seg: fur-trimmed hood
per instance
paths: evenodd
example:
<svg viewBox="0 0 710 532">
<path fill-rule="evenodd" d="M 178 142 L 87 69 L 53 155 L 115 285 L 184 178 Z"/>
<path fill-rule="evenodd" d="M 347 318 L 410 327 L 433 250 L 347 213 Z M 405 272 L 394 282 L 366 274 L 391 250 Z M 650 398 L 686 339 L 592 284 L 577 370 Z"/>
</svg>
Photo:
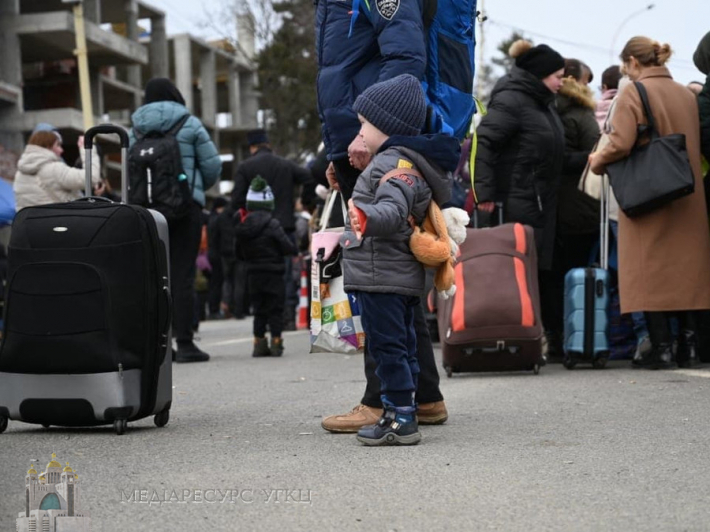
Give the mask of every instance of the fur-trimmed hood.
<svg viewBox="0 0 710 532">
<path fill-rule="evenodd" d="M 571 78 L 564 78 L 562 86 L 559 91 L 560 98 L 558 98 L 558 108 L 561 108 L 567 105 L 580 106 L 589 108 L 595 111 L 596 107 L 596 103 L 593 94 L 590 88 L 577 82 Z"/>
</svg>

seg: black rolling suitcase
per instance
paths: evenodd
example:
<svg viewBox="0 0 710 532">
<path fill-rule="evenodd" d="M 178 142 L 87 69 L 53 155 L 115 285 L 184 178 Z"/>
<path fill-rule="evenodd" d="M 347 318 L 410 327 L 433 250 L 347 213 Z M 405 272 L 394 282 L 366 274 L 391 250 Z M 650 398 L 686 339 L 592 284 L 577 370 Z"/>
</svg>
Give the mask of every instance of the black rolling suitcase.
<svg viewBox="0 0 710 532">
<path fill-rule="evenodd" d="M 117 433 L 122 435 L 128 422 L 155 414 L 155 425 L 162 426 L 168 422 L 172 396 L 170 323 L 171 319 L 168 261 L 168 226 L 162 214 L 140 207 L 91 197 L 91 165 L 86 164 L 86 198 L 74 202 L 25 208 L 15 217 L 9 249 L 8 280 L 2 344 L 0 351 L 0 432 L 5 430 L 9 419 L 46 425 L 81 426 L 113 424 Z M 122 201 L 127 199 L 126 164 L 128 137 L 124 129 L 106 124 L 91 128 L 85 135 L 86 160 L 90 162 L 93 139 L 97 134 L 116 133 L 121 137 L 122 157 Z"/>
</svg>

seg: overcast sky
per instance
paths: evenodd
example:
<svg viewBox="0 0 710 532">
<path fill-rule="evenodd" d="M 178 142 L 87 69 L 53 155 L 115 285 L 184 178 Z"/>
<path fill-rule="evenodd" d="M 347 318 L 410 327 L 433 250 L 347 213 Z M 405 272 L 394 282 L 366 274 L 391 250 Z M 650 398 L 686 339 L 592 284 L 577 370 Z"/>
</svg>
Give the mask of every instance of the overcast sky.
<svg viewBox="0 0 710 532">
<path fill-rule="evenodd" d="M 676 80 L 685 83 L 694 80 L 703 80 L 703 75 L 696 70 L 692 62 L 692 56 L 699 41 L 710 29 L 710 0 L 478 0 L 479 11 L 483 5 L 490 20 L 485 23 L 485 62 L 495 55 L 497 45 L 509 35 L 513 28 L 519 29 L 537 43 L 547 43 L 566 57 L 578 58 L 590 65 L 595 73 L 594 88 L 598 86 L 603 69 L 618 62 L 618 55 L 624 44 L 631 36 L 642 34 L 672 45 L 675 53 L 669 65 Z M 204 19 L 204 10 L 215 9 L 228 0 L 202 0 L 198 3 L 193 0 L 144 0 L 167 13 L 168 33 L 190 32 L 207 38 L 215 36 L 200 27 L 199 21 Z M 618 31 L 613 57 L 609 50 Z M 643 10 L 651 3 L 655 4 L 652 10 Z M 625 20 L 634 13 L 638 13 L 629 20 L 621 27 Z"/>
</svg>

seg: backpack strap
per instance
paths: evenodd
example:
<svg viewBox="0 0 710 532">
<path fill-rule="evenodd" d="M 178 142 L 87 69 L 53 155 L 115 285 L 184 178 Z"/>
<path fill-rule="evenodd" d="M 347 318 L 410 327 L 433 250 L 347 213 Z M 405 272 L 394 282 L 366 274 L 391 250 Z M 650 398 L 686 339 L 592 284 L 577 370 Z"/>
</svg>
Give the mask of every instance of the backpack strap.
<svg viewBox="0 0 710 532">
<path fill-rule="evenodd" d="M 438 8 L 438 0 L 424 0 L 423 11 L 423 21 L 425 29 L 428 30 L 436 15 Z"/>
<path fill-rule="evenodd" d="M 471 125 L 472 133 L 472 138 L 469 163 L 469 171 L 471 182 L 471 188 L 475 205 L 479 204 L 475 189 L 475 171 L 478 139 L 477 134 L 477 128 L 474 121 L 476 114 L 474 114 Z M 483 104 L 477 99 L 475 99 L 476 107 L 482 118 L 486 116 L 487 111 Z"/>
<path fill-rule="evenodd" d="M 380 186 L 390 179 L 395 178 L 401 176 L 409 176 L 414 177 L 420 179 L 424 179 L 423 175 L 417 170 L 413 168 L 395 168 L 384 175 L 380 180 L 378 184 L 378 188 Z M 410 214 L 408 218 L 408 222 L 412 228 L 416 227 L 416 221 L 412 215 Z"/>
<path fill-rule="evenodd" d="M 188 113 L 185 115 L 173 125 L 173 127 L 169 129 L 165 134 L 174 137 L 177 135 L 191 115 Z"/>
<path fill-rule="evenodd" d="M 191 116 L 190 113 L 186 113 L 179 121 L 175 123 L 171 129 L 166 132 L 166 134 L 172 137 L 176 137 L 187 121 Z M 192 181 L 190 187 L 190 191 L 193 195 L 195 188 L 196 177 L 197 163 L 197 156 L 195 152 L 195 154 Z"/>
</svg>

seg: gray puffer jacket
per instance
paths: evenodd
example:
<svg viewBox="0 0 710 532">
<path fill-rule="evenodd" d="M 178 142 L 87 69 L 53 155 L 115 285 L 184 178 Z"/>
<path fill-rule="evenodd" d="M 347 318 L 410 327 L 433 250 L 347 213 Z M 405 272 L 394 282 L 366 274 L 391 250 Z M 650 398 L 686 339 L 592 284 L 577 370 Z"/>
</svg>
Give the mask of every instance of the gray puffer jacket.
<svg viewBox="0 0 710 532">
<path fill-rule="evenodd" d="M 448 200 L 451 188 L 451 175 L 416 151 L 402 147 L 391 147 L 378 154 L 358 178 L 352 197 L 353 202 L 367 216 L 361 241 L 351 231 L 348 223 L 341 241 L 343 249 L 343 272 L 346 291 L 393 293 L 408 296 L 421 296 L 424 289 L 425 274 L 423 266 L 413 255 L 408 246 L 412 231 L 407 219 L 411 215 L 418 224 L 424 219 L 430 202 L 432 198 L 440 204 Z M 397 168 L 412 167 L 418 169 L 425 179 L 407 176 L 389 179 L 380 186 L 380 180 L 388 172 Z"/>
</svg>

